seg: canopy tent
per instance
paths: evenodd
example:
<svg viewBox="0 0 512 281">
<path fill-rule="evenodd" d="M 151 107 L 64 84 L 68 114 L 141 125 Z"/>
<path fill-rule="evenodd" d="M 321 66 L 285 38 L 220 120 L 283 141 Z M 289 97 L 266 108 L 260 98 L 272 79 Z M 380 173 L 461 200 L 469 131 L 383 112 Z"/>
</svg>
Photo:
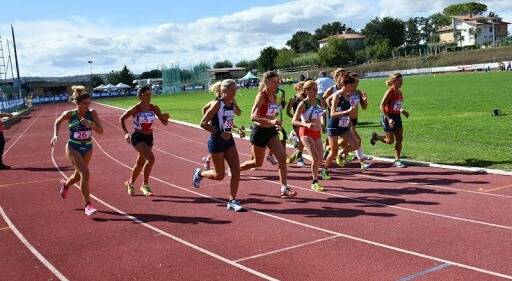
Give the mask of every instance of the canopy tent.
<svg viewBox="0 0 512 281">
<path fill-rule="evenodd" d="M 102 88 L 105 90 L 109 90 L 116 89 L 116 86 L 112 84 L 110 84 L 110 83 L 106 85 Z"/>
<path fill-rule="evenodd" d="M 132 88 L 130 86 L 123 83 L 119 83 L 114 87 L 117 87 L 119 89 L 128 89 Z"/>
<path fill-rule="evenodd" d="M 245 76 L 239 79 L 240 80 L 259 80 L 259 78 L 253 74 L 252 73 L 250 70 Z"/>
<path fill-rule="evenodd" d="M 102 84 L 98 86 L 93 89 L 94 90 L 103 90 L 105 86 L 106 85 Z"/>
</svg>

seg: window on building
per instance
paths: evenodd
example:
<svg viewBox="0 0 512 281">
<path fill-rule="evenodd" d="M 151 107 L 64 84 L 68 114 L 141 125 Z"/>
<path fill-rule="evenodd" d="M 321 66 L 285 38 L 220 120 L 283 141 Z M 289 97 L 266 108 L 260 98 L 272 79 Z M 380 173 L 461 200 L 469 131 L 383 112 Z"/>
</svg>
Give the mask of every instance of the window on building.
<svg viewBox="0 0 512 281">
<path fill-rule="evenodd" d="M 493 32 L 493 27 L 491 25 L 489 28 L 489 32 Z"/>
</svg>

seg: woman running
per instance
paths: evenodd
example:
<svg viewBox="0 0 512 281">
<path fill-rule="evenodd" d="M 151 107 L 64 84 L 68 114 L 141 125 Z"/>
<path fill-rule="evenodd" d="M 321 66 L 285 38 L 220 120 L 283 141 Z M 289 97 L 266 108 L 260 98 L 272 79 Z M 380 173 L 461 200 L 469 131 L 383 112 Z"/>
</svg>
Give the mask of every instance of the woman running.
<svg viewBox="0 0 512 281">
<path fill-rule="evenodd" d="M 60 180 L 60 195 L 63 199 L 67 198 L 69 187 L 80 181 L 80 186 L 85 206 L 84 210 L 86 215 L 90 216 L 98 211 L 92 205 L 90 199 L 89 181 L 90 175 L 88 165 L 92 156 L 92 131 L 102 134 L 103 130 L 101 122 L 96 111 L 89 109 L 91 101 L 91 96 L 86 92 L 84 86 L 72 86 L 72 100 L 76 105 L 76 109 L 63 112 L 56 120 L 54 126 L 54 135 L 50 143 L 53 148 L 58 140 L 58 135 L 61 123 L 68 120 L 69 138 L 66 147 L 66 155 L 73 165 L 75 170 L 72 176 L 65 180 Z"/>
<path fill-rule="evenodd" d="M 324 114 L 324 112 L 317 99 L 317 85 L 315 81 L 307 81 L 304 85 L 303 93 L 308 97 L 301 101 L 296 110 L 292 120 L 293 125 L 299 127 L 299 135 L 302 142 L 308 151 L 312 158 L 311 173 L 312 171 L 312 180 L 311 189 L 318 192 L 325 191 L 318 181 L 319 168 L 323 160 L 323 149 L 321 135 L 322 128 L 321 119 Z M 328 175 L 324 169 L 321 175 L 324 180 L 329 179 Z"/>
<path fill-rule="evenodd" d="M 224 161 L 226 161 L 231 170 L 230 191 L 230 196 L 227 205 L 227 209 L 237 212 L 242 210 L 240 203 L 236 198 L 240 177 L 240 165 L 238 152 L 231 132 L 234 123 L 235 109 L 235 105 L 234 101 L 237 88 L 235 80 L 230 79 L 222 81 L 221 88 L 222 97 L 210 103 L 210 106 L 204 115 L 201 121 L 201 127 L 210 132 L 211 134 L 208 140 L 208 150 L 214 165 L 214 170 L 210 170 L 202 171 L 199 167 L 194 171 L 193 180 L 194 187 L 199 188 L 202 178 L 206 178 L 219 181 L 223 180 L 225 173 L 225 166 Z"/>
<path fill-rule="evenodd" d="M 0 170 L 7 170 L 11 169 L 11 167 L 3 163 L 3 156 L 5 144 L 5 139 L 3 131 L 4 129 L 2 120 L 0 120 Z M 14 115 L 10 113 L 0 113 L 0 118 L 7 117 L 11 118 L 15 116 Z"/>
<path fill-rule="evenodd" d="M 403 129 L 401 115 L 402 114 L 407 118 L 409 117 L 409 113 L 403 109 L 403 95 L 400 89 L 403 84 L 403 79 L 401 73 L 393 73 L 386 82 L 388 88 L 380 104 L 380 109 L 383 114 L 381 117 L 381 124 L 384 129 L 385 135 L 381 136 L 374 132 L 372 134 L 370 141 L 373 146 L 377 140 L 390 145 L 396 140 L 395 147 L 395 159 L 393 166 L 400 168 L 404 168 L 406 166 L 400 161 L 403 138 Z"/>
<path fill-rule="evenodd" d="M 297 111 L 298 106 L 306 97 L 304 94 L 304 83 L 302 81 L 295 84 L 294 87 L 296 94 L 289 100 L 286 111 L 287 115 L 292 119 Z M 295 145 L 295 150 L 292 154 L 287 160 L 288 164 L 293 164 L 297 159 L 297 164 L 302 167 L 306 165 L 302 156 L 304 145 L 301 140 L 299 133 L 300 126 L 293 125 L 293 129 L 299 141 Z"/>
<path fill-rule="evenodd" d="M 348 151 L 353 151 L 358 149 L 359 145 L 353 131 L 352 132 L 350 116 L 351 112 L 355 110 L 355 106 L 351 106 L 349 99 L 349 93 L 352 93 L 355 89 L 355 79 L 345 74 L 340 80 L 342 85 L 342 89 L 335 93 L 329 101 L 330 115 L 328 119 L 327 128 L 329 139 L 329 145 L 330 149 L 325 165 L 327 170 L 331 166 L 334 159 L 338 154 L 339 138 L 343 138 L 349 148 Z"/>
<path fill-rule="evenodd" d="M 280 110 L 282 109 L 280 105 L 276 103 L 276 97 L 275 95 L 279 80 L 279 76 L 274 71 L 268 71 L 263 74 L 263 78 L 259 90 L 252 108 L 251 118 L 254 123 L 251 132 L 252 154 L 251 160 L 244 162 L 239 169 L 243 171 L 262 166 L 265 156 L 265 150 L 268 147 L 273 155 L 277 158 L 279 175 L 281 186 L 281 198 L 288 198 L 296 196 L 297 192 L 287 186 L 287 177 L 286 154 L 285 150 L 278 137 L 278 129 L 280 129 L 282 124 L 276 117 Z"/>
<path fill-rule="evenodd" d="M 127 190 L 128 195 L 132 196 L 136 193 L 133 185 L 140 174 L 143 170 L 143 183 L 140 188 L 141 192 L 146 196 L 152 196 L 153 194 L 149 182 L 150 173 L 155 161 L 154 155 L 152 151 L 153 141 L 154 140 L 152 126 L 157 117 L 163 125 L 167 125 L 169 121 L 169 113 L 162 113 L 159 107 L 151 104 L 151 98 L 152 94 L 150 86 L 144 86 L 139 89 L 137 94 L 139 101 L 137 104 L 123 113 L 120 118 L 120 123 L 125 135 L 126 141 L 131 144 L 138 153 L 137 161 L 135 165 L 132 169 L 132 173 L 130 179 L 124 183 Z M 133 125 L 134 131 L 130 134 L 127 129 L 125 122 L 128 117 L 133 117 Z"/>
</svg>

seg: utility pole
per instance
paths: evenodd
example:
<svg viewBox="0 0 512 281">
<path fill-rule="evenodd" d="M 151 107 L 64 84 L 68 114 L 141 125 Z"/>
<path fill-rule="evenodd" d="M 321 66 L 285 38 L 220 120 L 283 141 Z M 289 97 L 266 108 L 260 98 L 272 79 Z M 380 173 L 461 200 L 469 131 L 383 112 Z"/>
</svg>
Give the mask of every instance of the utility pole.
<svg viewBox="0 0 512 281">
<path fill-rule="evenodd" d="M 21 81 L 19 71 L 19 66 L 17 52 L 15 37 L 14 32 L 13 26 L 11 24 L 11 29 L 13 41 L 13 45 L 15 58 L 16 67 L 17 77 L 17 85 L 19 93 L 19 98 L 22 98 L 21 83 Z"/>
</svg>

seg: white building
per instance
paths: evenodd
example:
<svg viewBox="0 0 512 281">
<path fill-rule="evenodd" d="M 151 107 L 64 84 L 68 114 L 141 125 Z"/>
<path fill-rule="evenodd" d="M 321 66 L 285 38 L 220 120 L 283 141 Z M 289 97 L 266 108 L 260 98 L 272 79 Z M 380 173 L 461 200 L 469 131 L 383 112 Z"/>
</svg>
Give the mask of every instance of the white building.
<svg viewBox="0 0 512 281">
<path fill-rule="evenodd" d="M 443 27 L 438 30 L 440 38 L 440 42 L 445 43 L 455 43 L 459 46 L 490 45 L 503 39 L 508 36 L 508 25 L 509 23 L 502 21 L 502 18 L 496 17 L 487 17 L 475 15 L 468 15 L 464 16 L 453 16 L 451 25 Z"/>
<path fill-rule="evenodd" d="M 319 45 L 319 49 L 325 46 L 331 37 L 335 37 L 346 41 L 348 45 L 351 49 L 356 50 L 363 49 L 364 47 L 364 42 L 365 36 L 361 34 L 357 33 L 346 33 L 344 32 L 343 34 L 339 34 L 327 37 L 318 41 Z"/>
</svg>

